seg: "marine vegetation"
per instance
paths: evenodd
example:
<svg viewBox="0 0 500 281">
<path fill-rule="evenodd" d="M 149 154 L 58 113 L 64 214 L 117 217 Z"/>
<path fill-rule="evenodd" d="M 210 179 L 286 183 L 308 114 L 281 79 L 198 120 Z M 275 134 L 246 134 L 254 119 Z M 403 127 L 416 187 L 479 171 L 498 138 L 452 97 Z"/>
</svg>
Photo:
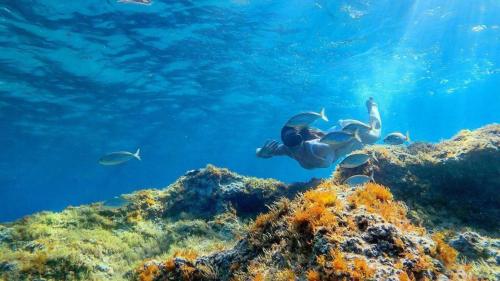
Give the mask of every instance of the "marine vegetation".
<svg viewBox="0 0 500 281">
<path fill-rule="evenodd" d="M 137 267 L 146 259 L 173 255 L 185 256 L 194 253 L 205 254 L 231 247 L 244 232 L 248 222 L 257 212 L 262 211 L 277 198 L 294 196 L 298 192 L 307 188 L 308 184 L 287 185 L 274 180 L 266 180 L 240 176 L 225 169 L 220 169 L 209 165 L 204 169 L 191 171 L 171 185 L 161 190 L 142 190 L 122 196 L 125 201 L 124 206 L 110 207 L 103 203 L 68 208 L 61 212 L 41 212 L 12 223 L 0 225 L 0 280 L 128 280 Z M 146 279 L 156 271 L 151 270 L 142 275 Z"/>
<path fill-rule="evenodd" d="M 271 206 L 269 212 L 259 216 L 250 227 L 248 232 L 233 248 L 196 258 L 192 257 L 173 256 L 164 261 L 149 261 L 137 270 L 138 280 L 149 280 L 140 277 L 152 267 L 156 269 L 152 280 L 298 280 L 353 280 L 447 280 L 477 280 L 470 271 L 470 267 L 459 263 L 456 258 L 456 251 L 444 242 L 440 234 L 430 235 L 422 228 L 411 223 L 407 216 L 403 203 L 394 200 L 389 188 L 376 184 L 370 183 L 358 189 L 353 189 L 332 184 L 331 181 L 325 181 L 317 187 L 298 196 L 293 200 L 283 199 Z"/>
<path fill-rule="evenodd" d="M 347 169 L 340 167 L 334 172 L 334 179 L 336 183 L 341 183 L 352 175 L 367 174 L 373 173 L 373 177 L 376 182 L 390 187 L 396 198 L 404 201 L 422 220 L 428 226 L 441 225 L 444 229 L 454 226 L 479 228 L 487 232 L 494 232 L 500 230 L 500 194 L 497 189 L 500 184 L 500 125 L 493 124 L 474 131 L 463 130 L 451 139 L 436 144 L 417 142 L 407 146 L 396 146 L 378 145 L 366 147 L 362 152 L 371 155 L 375 155 L 378 161 L 372 161 L 357 168 Z"/>
<path fill-rule="evenodd" d="M 449 241 L 451 245 L 459 251 L 459 258 L 472 263 L 472 270 L 480 276 L 493 280 L 500 279 L 500 205 L 500 194 L 497 189 L 500 184 L 500 125 L 492 124 L 474 131 L 463 130 L 449 140 L 435 144 L 418 142 L 405 146 L 397 146 L 375 145 L 358 152 L 376 156 L 377 160 L 352 169 L 338 167 L 334 174 L 334 183 L 341 183 L 352 175 L 372 173 L 375 181 L 389 187 L 397 200 L 401 200 L 408 206 L 410 219 L 421 224 L 430 231 L 447 233 L 446 235 L 434 236 L 438 241 L 442 240 Z M 452 251 L 445 251 L 453 258 Z"/>
<path fill-rule="evenodd" d="M 415 143 L 408 146 L 371 146 L 362 151 L 379 159 L 350 169 L 338 168 L 332 178 L 288 185 L 275 180 L 246 177 L 210 165 L 203 169 L 190 171 L 166 188 L 142 190 L 122 196 L 125 202 L 120 206 L 114 207 L 101 203 L 68 208 L 60 212 L 41 212 L 7 224 L 0 224 L 0 280 L 138 280 L 142 281 L 179 280 L 415 280 L 499 280 L 500 243 L 498 232 L 498 193 L 493 192 L 498 182 L 500 126 L 492 125 L 472 132 L 462 132 L 452 139 L 438 144 Z M 371 170 L 376 181 L 353 187 L 342 184 L 348 176 L 365 173 Z"/>
</svg>

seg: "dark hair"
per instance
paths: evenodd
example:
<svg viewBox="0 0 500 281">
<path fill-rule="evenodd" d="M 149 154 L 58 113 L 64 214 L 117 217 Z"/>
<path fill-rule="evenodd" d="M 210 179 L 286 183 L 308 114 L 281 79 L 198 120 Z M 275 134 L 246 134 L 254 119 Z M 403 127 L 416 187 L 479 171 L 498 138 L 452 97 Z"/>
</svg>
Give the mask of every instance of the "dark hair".
<svg viewBox="0 0 500 281">
<path fill-rule="evenodd" d="M 297 129 L 293 127 L 285 126 L 284 126 L 281 131 L 281 137 L 283 144 L 289 147 L 293 147 L 301 144 L 302 142 L 302 137 Z"/>
<path fill-rule="evenodd" d="M 294 147 L 300 145 L 304 141 L 320 138 L 325 135 L 324 133 L 316 129 L 311 128 L 307 127 L 301 128 L 297 128 L 288 126 L 284 126 L 281 131 L 281 137 L 283 144 L 289 147 Z"/>
<path fill-rule="evenodd" d="M 302 137 L 303 141 L 306 141 L 314 139 L 322 138 L 325 134 L 321 131 L 318 129 L 308 127 L 304 127 L 299 132 Z"/>
</svg>

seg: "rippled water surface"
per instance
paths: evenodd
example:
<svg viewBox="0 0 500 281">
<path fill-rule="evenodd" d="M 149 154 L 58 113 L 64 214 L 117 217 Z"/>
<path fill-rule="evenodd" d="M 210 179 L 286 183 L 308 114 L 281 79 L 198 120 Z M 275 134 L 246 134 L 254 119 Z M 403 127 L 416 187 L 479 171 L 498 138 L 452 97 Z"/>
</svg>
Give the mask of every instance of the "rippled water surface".
<svg viewBox="0 0 500 281">
<path fill-rule="evenodd" d="M 188 170 L 211 163 L 254 176 L 273 177 L 286 181 L 294 181 L 329 175 L 333 168 L 311 171 L 304 170 L 289 159 L 255 159 L 255 148 L 268 138 L 279 138 L 279 130 L 288 117 L 302 110 L 318 110 L 324 106 L 330 119 L 349 118 L 366 119 L 364 100 L 372 95 L 380 105 L 384 133 L 409 130 L 414 140 L 436 141 L 450 137 L 460 129 L 477 127 L 500 120 L 500 41 L 500 2 L 492 0 L 334 1 L 180 1 L 154 0 L 150 6 L 104 0 L 42 1 L 0 1 L 0 144 L 3 149 L 0 158 L 0 221 L 11 220 L 38 210 L 60 209 L 66 206 L 102 200 L 139 188 L 164 186 Z M 98 159 L 105 153 L 118 150 L 135 151 L 140 146 L 143 161 L 132 161 L 121 166 L 105 167 L 98 164 Z"/>
</svg>

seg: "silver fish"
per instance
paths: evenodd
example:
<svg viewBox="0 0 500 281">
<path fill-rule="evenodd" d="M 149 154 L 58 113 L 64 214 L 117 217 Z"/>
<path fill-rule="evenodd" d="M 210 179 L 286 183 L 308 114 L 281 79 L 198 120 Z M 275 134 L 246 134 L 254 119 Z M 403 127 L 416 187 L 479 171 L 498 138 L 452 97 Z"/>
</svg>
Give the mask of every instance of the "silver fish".
<svg viewBox="0 0 500 281">
<path fill-rule="evenodd" d="M 398 132 L 394 132 L 386 136 L 383 141 L 384 141 L 384 143 L 392 145 L 399 145 L 410 141 L 409 132 L 406 133 L 406 135 L 401 134 L 403 133 Z"/>
<path fill-rule="evenodd" d="M 360 138 L 357 130 L 353 133 L 352 133 L 344 131 L 337 131 L 331 132 L 327 134 L 321 138 L 320 142 L 328 144 L 334 146 L 343 144 L 348 142 L 354 139 L 358 141 L 358 142 L 362 142 Z"/>
<path fill-rule="evenodd" d="M 120 3 L 129 4 L 133 4 L 148 5 L 148 6 L 152 4 L 152 0 L 120 0 L 116 2 Z"/>
<path fill-rule="evenodd" d="M 342 160 L 339 165 L 342 168 L 353 168 L 358 167 L 366 163 L 367 163 L 370 158 L 370 155 L 366 153 L 352 153 Z"/>
<path fill-rule="evenodd" d="M 362 185 L 368 182 L 373 181 L 373 176 L 359 175 L 355 175 L 346 179 L 344 182 L 345 183 L 352 187 L 360 185 Z"/>
<path fill-rule="evenodd" d="M 318 119 L 321 119 L 327 122 L 329 121 L 326 115 L 325 114 L 325 108 L 321 109 L 320 113 L 312 112 L 308 112 L 300 113 L 290 118 L 285 125 L 285 126 L 294 127 L 307 127 Z"/>
<path fill-rule="evenodd" d="M 363 122 L 357 120 L 351 119 L 347 119 L 345 120 L 339 120 L 339 123 L 342 128 L 343 131 L 354 132 L 355 130 L 364 131 L 368 131 L 372 129 L 371 126 L 370 126 Z"/>
<path fill-rule="evenodd" d="M 138 160 L 141 160 L 140 153 L 140 149 L 136 149 L 138 150 L 134 153 L 129 152 L 125 151 L 114 152 L 107 154 L 100 158 L 99 163 L 102 165 L 117 165 L 128 161 L 134 158 Z"/>
<path fill-rule="evenodd" d="M 111 199 L 104 201 L 104 206 L 107 207 L 121 207 L 126 205 L 126 204 L 130 202 L 121 196 L 116 196 Z"/>
</svg>

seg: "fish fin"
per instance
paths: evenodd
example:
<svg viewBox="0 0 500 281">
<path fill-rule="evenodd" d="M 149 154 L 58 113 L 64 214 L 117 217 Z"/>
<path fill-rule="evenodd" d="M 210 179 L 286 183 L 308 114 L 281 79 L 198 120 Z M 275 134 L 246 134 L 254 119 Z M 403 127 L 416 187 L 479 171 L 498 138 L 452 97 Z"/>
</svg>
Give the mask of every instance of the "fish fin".
<svg viewBox="0 0 500 281">
<path fill-rule="evenodd" d="M 406 137 L 408 142 L 411 142 L 409 131 L 406 132 Z"/>
<path fill-rule="evenodd" d="M 141 161 L 142 160 L 140 156 L 140 148 L 137 149 L 137 150 L 133 155 L 135 158 Z"/>
<path fill-rule="evenodd" d="M 346 124 L 345 120 L 341 119 L 337 121 L 339 122 L 338 123 L 341 128 L 345 127 L 345 122 Z"/>
<path fill-rule="evenodd" d="M 372 151 L 372 157 L 377 163 L 378 161 L 378 160 L 376 156 L 374 151 Z"/>
<path fill-rule="evenodd" d="M 328 136 L 332 133 L 334 132 L 330 132 L 328 133 L 322 137 L 320 138 L 320 142 L 325 143 L 327 143 L 325 141 Z"/>
<path fill-rule="evenodd" d="M 362 141 L 359 135 L 359 129 L 356 129 L 354 133 L 354 136 L 353 136 L 358 142 L 362 143 Z"/>
<path fill-rule="evenodd" d="M 325 108 L 322 108 L 320 112 L 321 119 L 322 119 L 327 122 L 329 122 L 328 118 L 325 113 Z"/>
</svg>

